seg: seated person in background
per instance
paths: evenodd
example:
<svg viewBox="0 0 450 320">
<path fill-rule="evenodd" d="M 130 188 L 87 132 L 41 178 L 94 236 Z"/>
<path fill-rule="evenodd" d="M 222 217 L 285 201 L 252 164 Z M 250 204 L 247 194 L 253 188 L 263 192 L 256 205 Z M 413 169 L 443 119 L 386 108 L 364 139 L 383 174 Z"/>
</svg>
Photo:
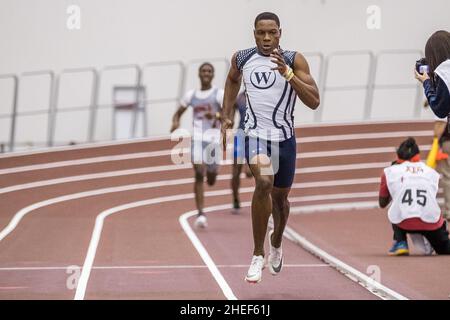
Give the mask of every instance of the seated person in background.
<svg viewBox="0 0 450 320">
<path fill-rule="evenodd" d="M 420 153 L 419 148 L 414 138 L 409 138 L 402 143 L 397 150 L 398 159 L 385 169 L 381 179 L 379 195 L 379 206 L 384 209 L 392 200 L 392 204 L 388 211 L 388 218 L 392 225 L 394 232 L 394 243 L 389 252 L 390 255 L 409 255 L 407 233 L 423 235 L 437 254 L 450 254 L 450 242 L 446 222 L 443 218 L 436 198 L 438 189 L 439 175 L 436 171 L 420 161 Z"/>
</svg>

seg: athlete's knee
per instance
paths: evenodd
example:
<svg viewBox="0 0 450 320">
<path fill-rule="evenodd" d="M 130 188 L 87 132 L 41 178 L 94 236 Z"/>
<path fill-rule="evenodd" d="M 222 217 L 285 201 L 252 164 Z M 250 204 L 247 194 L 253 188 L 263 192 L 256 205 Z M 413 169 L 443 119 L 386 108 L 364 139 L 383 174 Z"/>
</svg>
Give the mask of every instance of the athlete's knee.
<svg viewBox="0 0 450 320">
<path fill-rule="evenodd" d="M 270 193 L 272 190 L 273 186 L 273 182 L 269 177 L 261 176 L 260 177 L 256 179 L 256 189 L 261 192 L 268 193 Z"/>
<path fill-rule="evenodd" d="M 198 182 L 203 182 L 204 178 L 204 176 L 203 172 L 202 172 L 199 170 L 195 170 L 195 181 Z"/>
<path fill-rule="evenodd" d="M 207 173 L 207 184 L 210 186 L 214 185 L 216 181 L 217 173 L 213 172 L 215 173 Z"/>
</svg>

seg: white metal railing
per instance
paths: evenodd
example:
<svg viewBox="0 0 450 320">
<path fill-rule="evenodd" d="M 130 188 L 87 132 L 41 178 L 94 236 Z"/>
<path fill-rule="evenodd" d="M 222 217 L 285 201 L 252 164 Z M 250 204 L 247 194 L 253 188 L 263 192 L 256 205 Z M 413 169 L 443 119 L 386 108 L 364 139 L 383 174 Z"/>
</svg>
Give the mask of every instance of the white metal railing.
<svg viewBox="0 0 450 320">
<path fill-rule="evenodd" d="M 53 120 L 55 108 L 55 98 L 54 100 L 56 89 L 55 77 L 55 72 L 52 70 L 40 70 L 38 71 L 24 72 L 19 76 L 18 89 L 18 99 L 14 101 L 16 103 L 14 108 L 15 112 L 12 114 L 11 121 L 11 128 L 14 128 L 14 131 L 12 130 L 10 141 L 13 141 L 10 145 L 10 151 L 13 151 L 15 146 L 16 133 L 17 129 L 17 120 L 23 117 L 27 117 L 39 115 L 47 115 L 47 138 L 46 145 L 51 147 L 52 131 L 51 124 Z M 48 97 L 48 105 L 46 108 L 30 111 L 21 111 L 19 106 L 20 92 L 20 87 L 21 81 L 25 78 L 29 78 L 31 77 L 48 77 L 49 88 Z"/>
<path fill-rule="evenodd" d="M 9 140 L 2 143 L 0 140 L 0 153 L 6 152 L 6 145 L 8 145 L 8 151 L 12 151 L 14 147 L 15 127 L 15 119 L 17 111 L 18 87 L 19 80 L 17 75 L 9 74 L 0 75 L 0 79 L 12 79 L 13 83 L 13 96 L 11 108 L 11 112 L 4 114 L 0 114 L 0 118 L 10 118 Z"/>
<path fill-rule="evenodd" d="M 95 68 L 91 67 L 87 67 L 85 68 L 76 68 L 66 69 L 62 70 L 60 74 L 56 78 L 55 100 L 54 107 L 55 105 L 54 115 L 51 119 L 50 125 L 51 135 L 49 142 L 49 146 L 53 146 L 54 142 L 55 134 L 56 121 L 58 113 L 84 110 L 88 109 L 90 112 L 90 122 L 88 126 L 88 134 L 87 132 L 88 141 L 92 141 L 90 138 L 93 132 L 93 126 L 92 119 L 94 119 L 94 113 L 97 97 L 97 91 L 99 79 L 99 72 Z M 59 108 L 59 96 L 61 84 L 61 80 L 64 75 L 75 74 L 79 74 L 82 73 L 88 73 L 92 75 L 92 81 L 90 103 L 88 106 L 72 106 L 63 110 Z"/>
<path fill-rule="evenodd" d="M 423 95 L 423 91 L 421 85 L 417 81 L 413 84 L 407 83 L 409 84 L 389 84 L 385 85 L 376 83 L 376 74 L 378 69 L 380 58 L 384 56 L 393 55 L 416 55 L 418 58 L 423 56 L 423 52 L 420 50 L 383 50 L 376 55 L 375 66 L 372 72 L 372 78 L 370 82 L 372 95 L 371 106 L 372 107 L 373 98 L 373 94 L 374 90 L 379 89 L 416 89 L 416 93 L 414 107 L 414 118 L 419 117 L 422 109 L 421 105 L 421 99 Z M 411 70 L 414 69 L 412 65 Z"/>
<path fill-rule="evenodd" d="M 11 79 L 13 83 L 11 112 L 0 114 L 0 119 L 10 119 L 11 124 L 7 141 L 0 141 L 0 152 L 14 151 L 16 144 L 17 119 L 24 116 L 48 114 L 47 140 L 46 145 L 52 147 L 55 143 L 55 130 L 57 118 L 57 114 L 68 111 L 89 110 L 89 122 L 86 142 L 96 141 L 95 136 L 97 125 L 98 109 L 113 108 L 112 103 L 100 104 L 100 92 L 103 79 L 106 73 L 117 70 L 133 70 L 135 74 L 133 86 L 142 87 L 143 77 L 154 67 L 176 67 L 178 71 L 176 94 L 165 98 L 153 98 L 141 100 L 136 92 L 136 102 L 144 104 L 144 113 L 146 113 L 148 105 L 163 103 L 178 102 L 186 88 L 187 76 L 187 70 L 190 66 L 206 61 L 213 63 L 225 63 L 225 68 L 229 69 L 229 60 L 224 58 L 212 58 L 210 59 L 197 59 L 184 63 L 180 60 L 147 63 L 143 65 L 132 64 L 107 66 L 100 69 L 92 67 L 68 69 L 64 69 L 57 75 L 51 70 L 47 70 L 23 73 L 19 76 L 11 74 L 0 75 L 0 79 Z M 382 51 L 376 54 L 367 51 L 344 51 L 334 52 L 326 56 L 320 52 L 303 53 L 308 58 L 314 57 L 319 59 L 318 76 L 316 80 L 321 94 L 321 104 L 324 105 L 326 92 L 334 91 L 345 92 L 343 91 L 365 90 L 364 113 L 364 120 L 369 120 L 373 104 L 374 91 L 378 89 L 395 89 L 416 88 L 415 107 L 414 117 L 418 118 L 420 114 L 420 102 L 422 91 L 419 84 L 376 84 L 377 70 L 379 65 L 380 57 L 391 55 L 416 54 L 418 58 L 424 54 L 419 50 L 390 50 Z M 350 57 L 359 55 L 369 57 L 368 70 L 368 75 L 365 83 L 354 85 L 337 85 L 333 86 L 326 84 L 333 57 Z M 18 107 L 18 99 L 20 91 L 20 84 L 24 77 L 47 76 L 50 82 L 48 95 L 50 102 L 48 108 L 31 111 L 19 112 Z M 63 110 L 59 108 L 61 79 L 64 75 L 87 73 L 92 75 L 92 84 L 90 88 L 90 105 L 72 106 Z M 314 122 L 322 122 L 323 107 L 317 110 L 314 115 Z M 133 126 L 135 130 L 138 109 L 134 107 Z M 144 117 L 144 135 L 149 136 L 145 115 Z M 112 136 L 114 138 L 114 126 Z"/>
</svg>

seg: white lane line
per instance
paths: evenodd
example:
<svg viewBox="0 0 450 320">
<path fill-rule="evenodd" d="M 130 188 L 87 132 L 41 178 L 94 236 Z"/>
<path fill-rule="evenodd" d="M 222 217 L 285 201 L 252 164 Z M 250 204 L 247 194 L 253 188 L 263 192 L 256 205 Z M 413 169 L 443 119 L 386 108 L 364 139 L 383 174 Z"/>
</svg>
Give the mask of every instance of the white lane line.
<svg viewBox="0 0 450 320">
<path fill-rule="evenodd" d="M 369 125 L 385 125 L 392 124 L 396 125 L 407 124 L 411 125 L 418 124 L 428 124 L 433 125 L 433 119 L 413 119 L 409 120 L 360 120 L 353 122 L 349 121 L 345 122 L 329 122 L 325 121 L 318 124 L 314 123 L 302 123 L 295 127 L 300 129 L 303 128 L 326 127 L 334 128 L 339 127 L 345 126 L 352 127 L 364 125 L 364 126 Z"/>
<path fill-rule="evenodd" d="M 186 179 L 167 180 L 155 182 L 136 184 L 126 185 L 115 187 L 105 188 L 92 190 L 53 198 L 38 202 L 23 208 L 16 213 L 8 224 L 0 233 L 0 242 L 15 229 L 19 223 L 26 215 L 35 210 L 51 205 L 62 202 L 67 201 L 111 193 L 142 189 L 153 188 L 172 185 L 179 185 L 193 183 L 193 178 L 184 178 Z M 379 178 L 364 178 L 362 179 L 350 179 L 327 181 L 303 183 L 296 183 L 291 188 L 296 189 L 320 187 L 333 186 L 337 186 L 378 183 Z M 56 183 L 55 179 L 47 181 L 48 182 L 35 183 L 34 186 L 41 186 Z M 26 189 L 30 184 L 16 186 L 14 191 Z M 0 189 L 0 194 L 6 192 L 12 191 L 10 187 L 6 188 Z M 241 192 L 253 192 L 253 187 L 241 189 Z M 218 176 L 218 180 L 226 180 L 230 176 L 224 175 Z M 310 207 L 309 211 L 324 211 L 314 206 Z M 327 208 L 332 208 L 332 205 L 318 205 Z M 344 205 L 337 204 L 336 208 L 342 207 Z M 312 202 L 318 198 L 310 198 Z M 330 194 L 325 197 L 330 197 Z M 298 173 L 299 169 L 295 171 Z M 113 172 L 112 175 L 117 174 Z"/>
<path fill-rule="evenodd" d="M 331 267 L 327 264 L 283 264 L 283 267 L 290 268 L 314 268 Z M 240 265 L 217 265 L 218 268 L 247 268 L 250 266 L 247 264 L 244 264 Z"/>
<path fill-rule="evenodd" d="M 14 230 L 22 219 L 28 214 L 33 211 L 46 206 L 62 202 L 67 201 L 111 193 L 142 189 L 155 188 L 165 186 L 181 185 L 193 183 L 193 178 L 186 178 L 184 179 L 168 180 L 146 183 L 126 185 L 115 187 L 105 188 L 86 191 L 53 198 L 38 202 L 23 208 L 16 213 L 8 224 L 0 233 L 0 241 L 1 241 Z M 333 186 L 357 184 L 374 183 L 380 180 L 373 178 L 369 179 L 360 179 L 338 180 L 323 182 L 295 183 L 292 187 L 293 189 L 297 189 L 326 186 Z M 251 192 L 253 187 L 249 188 L 241 188 L 240 192 Z M 218 180 L 227 179 L 227 175 L 219 175 Z M 0 189 L 1 194 L 3 190 Z"/>
<path fill-rule="evenodd" d="M 378 199 L 377 201 L 367 201 L 347 202 L 343 202 L 328 204 L 306 205 L 298 207 L 291 208 L 290 213 L 293 214 L 301 214 L 314 213 L 336 211 L 344 211 L 362 209 L 379 209 Z M 340 199 L 347 199 L 337 194 L 329 197 L 329 198 Z M 441 197 L 437 199 L 439 204 L 443 205 L 445 200 Z M 295 197 L 293 201 L 290 197 L 289 200 L 294 203 Z"/>
<path fill-rule="evenodd" d="M 107 194 L 111 193 L 142 189 L 146 189 L 167 186 L 180 185 L 193 183 L 193 178 L 186 178 L 184 179 L 166 180 L 154 182 L 126 185 L 121 186 L 97 189 L 71 194 L 58 197 L 52 198 L 38 202 L 23 208 L 16 213 L 8 224 L 0 233 L 0 241 L 1 241 L 14 230 L 22 219 L 31 212 L 38 209 L 61 202 L 79 199 L 94 196 Z M 299 183 L 293 184 L 292 189 L 314 188 L 332 186 L 342 186 L 360 184 L 370 184 L 379 182 L 379 178 L 363 178 L 361 179 L 349 179 L 326 181 Z M 253 187 L 241 188 L 240 192 L 253 192 Z M 230 175 L 220 175 L 217 180 L 226 180 Z M 26 189 L 24 185 L 22 188 L 16 188 L 16 191 Z M 4 189 L 0 189 L 0 194 L 6 192 Z M 43 185 L 50 182 L 43 182 L 42 185 Z"/>
<path fill-rule="evenodd" d="M 373 154 L 388 153 L 395 153 L 396 150 L 395 147 L 375 147 L 371 148 L 365 148 L 347 149 L 331 151 L 306 152 L 301 152 L 301 148 L 299 153 L 297 153 L 297 159 L 309 158 L 326 157 L 344 156 L 353 155 Z M 425 146 L 419 146 L 419 148 L 422 152 L 427 151 L 431 149 L 431 145 L 427 145 Z"/>
<path fill-rule="evenodd" d="M 152 137 L 138 138 L 130 139 L 130 140 L 83 143 L 75 146 L 67 146 L 45 147 L 32 150 L 11 152 L 3 154 L 0 154 L 0 159 L 5 158 L 18 157 L 18 156 L 67 151 L 82 150 L 96 148 L 115 146 L 134 144 L 153 141 L 164 141 L 171 142 L 171 135 L 161 135 Z M 294 128 L 300 132 L 304 128 L 309 128 L 314 127 L 318 128 L 329 127 L 337 127 L 348 126 L 350 130 L 352 126 L 358 126 L 362 124 L 367 125 L 373 125 L 400 124 L 409 123 L 413 124 L 420 123 L 430 123 L 430 127 L 433 123 L 433 119 L 428 120 L 402 121 L 367 121 L 355 123 L 351 122 L 330 123 L 324 122 L 320 123 L 302 124 Z M 430 130 L 423 130 L 419 131 L 402 131 L 407 136 L 418 136 L 426 132 L 432 136 L 433 132 Z M 395 131 L 386 131 L 384 132 L 355 134 L 359 137 L 361 135 L 387 134 L 391 133 L 395 135 Z M 345 135 L 326 135 L 323 137 L 336 137 L 336 140 L 345 139 Z M 315 136 L 311 137 L 306 137 L 301 139 L 315 138 L 319 138 L 322 136 Z M 375 138 L 369 136 L 368 139 Z M 324 140 L 328 142 L 332 140 Z M 312 141 L 304 141 L 308 143 Z"/>
<path fill-rule="evenodd" d="M 78 283 L 74 300 L 80 300 L 84 299 L 85 294 L 88 281 L 93 265 L 102 230 L 104 221 L 105 218 L 110 215 L 116 213 L 133 208 L 150 205 L 194 198 L 194 193 L 178 195 L 173 196 L 159 197 L 151 199 L 129 203 L 108 209 L 99 214 L 96 219 L 94 228 L 80 277 Z M 222 190 L 205 192 L 205 197 L 230 194 L 232 190 L 226 189 Z M 224 294 L 228 297 L 233 297 L 232 292 L 227 290 L 227 285 L 219 282 L 220 287 L 224 290 Z M 216 269 L 213 274 L 220 282 L 220 272 Z"/>
<path fill-rule="evenodd" d="M 64 178 L 58 178 L 59 180 L 66 179 L 77 179 L 84 180 L 79 178 L 87 177 L 87 179 L 92 179 L 108 177 L 113 176 L 121 176 L 126 175 L 146 173 L 153 172 L 167 171 L 187 169 L 188 168 L 192 168 L 192 163 L 187 163 L 185 164 L 176 164 L 168 165 L 152 166 L 139 168 L 120 170 L 116 170 L 94 174 L 89 174 Z"/>
<path fill-rule="evenodd" d="M 193 183 L 193 178 L 184 178 L 186 179 L 167 180 L 145 183 L 126 185 L 121 186 L 97 189 L 71 194 L 48 199 L 33 204 L 23 208 L 16 213 L 8 224 L 0 233 L 0 242 L 15 229 L 19 223 L 26 215 L 35 210 L 51 205 L 62 202 L 89 197 L 94 196 L 107 194 L 111 193 L 129 191 L 133 190 L 154 188 L 166 186 L 180 185 Z M 296 189 L 325 186 L 330 185 L 336 185 L 334 186 L 362 183 L 372 183 L 373 180 L 369 179 L 351 179 L 347 180 L 336 180 L 323 183 L 324 182 L 297 183 L 292 186 L 293 189 Z M 254 187 L 240 188 L 241 193 L 253 191 Z M 221 175 L 218 180 L 227 180 L 227 175 Z"/>
<path fill-rule="evenodd" d="M 4 154 L 0 154 L 0 159 L 5 158 L 10 158 L 14 157 L 34 155 L 38 154 L 59 152 L 81 150 L 106 147 L 122 146 L 126 146 L 130 144 L 135 144 L 148 142 L 155 141 L 165 141 L 170 142 L 170 136 L 165 135 L 163 136 L 159 136 L 140 138 L 133 138 L 133 139 L 117 141 L 117 140 L 112 141 L 94 142 L 68 146 L 63 146 L 45 147 L 33 149 L 34 150 L 8 152 Z"/>
<path fill-rule="evenodd" d="M 126 204 L 111 208 L 99 214 L 96 219 L 94 228 L 86 257 L 83 266 L 82 273 L 79 280 L 75 299 L 84 299 L 85 293 L 91 270 L 92 269 L 105 218 L 110 215 L 124 210 L 152 204 L 188 199 L 192 199 L 195 195 L 191 193 L 189 194 L 161 197 Z M 187 229 L 185 230 L 188 236 L 194 244 L 200 255 L 208 267 L 226 296 L 233 299 L 233 293 L 227 289 L 227 284 L 223 282 L 223 278 L 215 265 L 208 255 L 206 251 L 198 242 L 195 235 Z M 205 192 L 205 197 L 207 197 L 230 194 L 232 190 L 226 189 L 214 191 Z M 255 189 L 253 188 L 242 188 L 241 193 L 251 192 Z M 191 228 L 180 220 L 184 230 L 184 228 Z M 306 201 L 299 198 L 294 199 L 295 202 Z M 195 210 L 188 213 L 189 215 L 193 215 L 197 212 Z M 229 205 L 224 205 L 219 208 L 229 208 Z"/>
<path fill-rule="evenodd" d="M 63 201 L 68 201 L 66 200 L 71 198 L 69 197 L 59 197 L 61 198 L 65 198 L 65 200 L 60 200 Z M 0 240 L 4 238 L 4 236 L 0 239 Z M 7 228 L 9 227 L 5 228 L 5 229 L 9 229 Z M 32 210 L 34 210 L 33 208 Z M 3 231 L 5 231 L 4 229 Z"/>
<path fill-rule="evenodd" d="M 190 169 L 192 168 L 192 164 L 184 164 L 182 165 L 170 165 L 147 167 L 135 169 L 131 169 L 112 171 L 74 176 L 44 180 L 21 184 L 0 188 L 0 194 L 28 189 L 54 185 L 63 183 L 76 182 L 114 177 L 118 177 L 156 172 Z M 380 168 L 385 167 L 389 164 L 386 162 L 380 162 L 376 163 L 356 164 L 345 165 L 323 166 L 298 168 L 295 172 L 296 174 L 301 173 L 313 173 L 348 170 L 358 170 L 366 168 Z"/>
<path fill-rule="evenodd" d="M 38 170 L 59 168 L 69 166 L 85 165 L 106 162 L 124 160 L 130 160 L 153 157 L 158 155 L 169 153 L 170 156 L 170 150 L 165 150 L 161 152 L 152 153 L 126 154 L 118 156 L 110 156 L 67 161 L 17 167 L 4 169 L 0 169 L 0 175 L 4 175 Z M 306 158 L 321 157 L 338 156 L 353 155 L 358 153 L 358 149 L 349 149 L 347 150 L 312 152 L 297 153 L 297 158 Z M 382 152 L 394 152 L 396 148 L 392 147 L 393 148 L 376 148 L 373 152 L 371 148 L 362 149 L 361 153 L 372 154 Z M 157 167 L 177 166 L 185 166 L 187 165 L 192 166 L 191 162 L 187 163 L 160 166 Z M 220 162 L 223 165 L 228 165 L 234 162 L 231 160 L 225 160 Z M 136 169 L 127 169 L 132 170 L 146 169 L 144 168 L 140 168 Z M 157 166 L 152 166 L 152 168 Z"/>
<path fill-rule="evenodd" d="M 111 208 L 99 214 L 96 219 L 93 233 L 92 234 L 82 271 L 78 284 L 75 296 L 76 301 L 84 299 L 87 285 L 93 265 L 101 234 L 105 218 L 109 215 L 133 208 L 149 205 L 188 199 L 193 199 L 194 193 L 189 194 L 161 197 L 140 201 L 130 203 Z M 179 221 L 194 246 L 223 291 L 225 296 L 229 299 L 234 299 L 236 298 L 227 284 L 211 258 L 194 233 L 187 222 L 188 217 L 195 215 L 197 211 L 193 210 L 180 217 Z M 208 197 L 231 194 L 231 189 L 225 189 L 221 190 L 205 192 L 205 198 Z M 255 188 L 242 188 L 240 193 L 252 192 Z M 216 210 L 231 208 L 230 204 L 213 207 L 214 208 L 221 208 Z M 293 202 L 301 202 L 306 200 L 299 198 L 293 198 Z M 246 202 L 242 206 L 248 206 L 250 202 Z M 208 212 L 205 208 L 205 212 Z"/>
<path fill-rule="evenodd" d="M 297 138 L 297 141 L 304 143 L 314 142 L 337 141 L 348 140 L 371 139 L 394 138 L 403 137 L 405 138 L 409 136 L 418 137 L 433 137 L 433 130 L 423 130 L 421 131 L 408 131 L 386 132 L 367 133 L 357 134 L 347 134 L 328 136 L 304 137 Z"/>
<path fill-rule="evenodd" d="M 331 194 L 314 195 L 310 196 L 289 197 L 289 200 L 293 202 L 298 202 L 300 201 L 305 202 L 309 201 L 332 200 L 350 199 L 357 198 L 374 198 L 378 197 L 379 193 L 377 192 L 355 192 L 351 193 Z"/>
<path fill-rule="evenodd" d="M 166 156 L 173 154 L 177 154 L 181 151 L 186 154 L 190 154 L 190 148 L 185 148 L 181 149 L 170 149 L 148 152 L 144 152 L 123 154 L 71 160 L 44 163 L 40 164 L 0 169 L 0 175 L 31 171 L 80 165 L 107 162 L 129 160 L 155 157 Z M 297 138 L 297 144 L 316 142 L 332 141 L 353 140 L 360 140 L 378 138 L 386 138 L 400 136 L 409 136 L 407 135 L 398 135 L 404 133 L 416 136 L 432 136 L 432 132 L 424 131 L 412 131 L 414 132 L 384 133 L 372 133 L 357 135 L 347 135 L 325 136 L 302 138 Z M 372 148 L 360 148 L 331 151 L 307 152 L 298 154 L 296 158 L 307 158 L 333 156 L 340 156 L 358 154 L 363 154 L 386 153 L 395 152 L 395 147 L 376 147 Z M 420 146 L 420 150 L 429 150 L 431 145 Z"/>
<path fill-rule="evenodd" d="M 0 271 L 38 271 L 57 270 L 66 270 L 70 267 L 68 266 L 64 266 L 66 267 L 4 267 L 0 268 Z"/>
<path fill-rule="evenodd" d="M 134 169 L 130 169 L 82 175 L 38 181 L 0 188 L 0 194 L 28 189 L 54 185 L 58 184 L 90 180 L 124 176 L 129 175 L 145 174 L 146 173 L 172 171 L 177 170 L 192 169 L 192 164 L 184 164 L 182 165 L 169 165 L 149 167 Z M 355 164 L 343 165 L 323 166 L 298 168 L 295 172 L 296 174 L 303 173 L 314 173 L 338 171 L 355 170 L 374 168 L 385 168 L 390 163 L 384 162 L 378 162 L 376 163 Z"/>
<path fill-rule="evenodd" d="M 146 167 L 146 168 L 126 170 L 115 171 L 93 174 L 75 176 L 63 178 L 44 180 L 23 184 L 0 188 L 0 194 L 28 189 L 54 185 L 72 182 L 76 182 L 99 179 L 117 177 L 155 172 L 159 172 L 159 167 Z M 184 178 L 186 179 L 170 180 L 166 181 L 179 181 L 183 180 L 187 183 L 193 182 L 193 178 Z M 224 177 L 230 178 L 230 175 L 220 175 L 221 179 Z M 192 166 L 187 166 L 190 168 Z"/>
<path fill-rule="evenodd" d="M 184 199 L 192 199 L 195 195 L 193 193 L 189 194 L 156 198 L 123 205 L 107 210 L 100 214 L 96 219 L 94 230 L 89 246 L 88 251 L 77 291 L 76 298 L 83 300 L 90 273 L 93 263 L 103 225 L 103 221 L 105 217 L 118 211 L 145 205 L 159 203 Z M 76 199 L 109 193 L 149 188 L 157 186 L 161 183 L 154 183 L 139 184 L 101 189 L 58 197 L 39 202 L 20 210 L 14 217 L 8 226 L 0 232 L 0 241 L 4 239 L 8 234 L 12 232 L 24 216 L 34 210 L 53 204 Z M 205 197 L 221 195 L 226 195 L 231 193 L 231 189 L 224 189 L 222 190 L 206 192 Z M 177 185 L 178 181 L 163 181 L 163 185 Z M 252 187 L 250 188 L 242 188 L 241 193 L 251 192 L 255 189 Z"/>
<path fill-rule="evenodd" d="M 147 167 L 135 169 L 117 170 L 99 173 L 74 176 L 39 181 L 16 185 L 0 188 L 0 194 L 31 188 L 34 188 L 64 183 L 98 179 L 123 176 L 156 172 L 178 170 L 191 168 L 191 164 L 185 164 L 181 165 L 168 165 Z M 347 167 L 331 166 L 313 167 L 298 169 L 296 171 L 301 170 L 308 172 L 332 171 L 332 168 L 336 168 L 336 170 L 341 170 L 341 168 L 352 170 L 352 165 L 347 165 Z M 355 169 L 360 169 L 361 165 L 357 164 L 353 165 Z M 378 163 L 374 167 L 379 167 L 382 165 L 386 165 L 386 163 Z"/>
<path fill-rule="evenodd" d="M 99 163 L 124 160 L 131 160 L 154 157 L 164 155 L 170 155 L 171 150 L 164 150 L 155 152 L 126 154 L 117 156 L 109 156 L 76 160 L 57 162 L 26 166 L 4 169 L 0 169 L 0 175 L 11 174 L 38 170 L 59 168 L 69 166 L 85 165 Z M 354 155 L 390 153 L 395 153 L 395 147 L 375 147 L 373 148 L 367 148 L 347 149 L 332 151 L 304 152 L 297 153 L 297 159 L 301 159 L 323 157 L 330 157 Z M 231 160 L 221 161 L 221 165 L 229 165 L 234 162 Z M 427 151 L 431 149 L 431 146 L 420 146 L 421 151 Z M 181 169 L 191 165 L 191 163 L 184 163 L 177 169 Z M 188 151 L 184 151 L 185 154 L 191 153 Z"/>
<path fill-rule="evenodd" d="M 375 295 L 383 299 L 408 300 L 408 298 L 376 281 L 375 279 L 371 278 L 347 264 L 333 256 L 316 246 L 306 239 L 298 234 L 298 233 L 288 226 L 285 228 L 285 234 L 290 240 L 295 242 L 308 251 L 345 275 L 345 276 L 359 284 Z"/>
<path fill-rule="evenodd" d="M 287 225 L 283 236 L 304 248 L 304 249 L 339 271 L 347 277 L 362 286 L 373 294 L 383 299 L 407 300 L 407 298 L 400 294 L 385 286 L 364 274 L 345 263 L 316 246 L 301 236 Z M 209 213 L 226 209 L 231 209 L 231 205 L 219 205 L 205 208 L 204 211 Z M 185 213 L 180 216 L 180 223 L 183 216 L 186 221 L 187 218 L 196 214 L 195 210 Z M 252 202 L 245 202 L 240 205 L 243 207 L 249 207 Z M 297 209 L 302 207 L 294 207 L 291 209 Z"/>
<path fill-rule="evenodd" d="M 373 183 L 379 184 L 381 180 L 380 176 L 375 178 L 370 178 L 350 179 L 332 180 L 324 181 L 310 182 L 294 183 L 293 186 L 295 188 L 312 188 L 319 187 L 340 186 L 352 185 L 367 184 L 375 184 Z"/>
<path fill-rule="evenodd" d="M 345 165 L 335 165 L 327 166 L 311 167 L 301 168 L 296 170 L 296 173 L 315 173 L 324 172 L 339 171 L 356 170 L 367 169 L 384 168 L 388 166 L 389 165 L 385 162 L 376 162 L 372 163 L 351 164 Z M 380 177 L 381 175 L 381 170 L 380 172 Z"/>
<path fill-rule="evenodd" d="M 208 267 L 205 265 L 141 265 L 137 266 L 93 266 L 91 270 L 122 270 L 159 269 L 205 269 Z M 73 264 L 69 266 L 39 267 L 4 267 L 0 268 L 0 272 L 3 271 L 61 271 L 61 270 L 65 271 L 70 268 L 74 268 Z M 283 267 L 290 268 L 312 268 L 331 267 L 327 264 L 284 264 Z M 241 264 L 234 265 L 217 265 L 218 268 L 247 268 L 249 265 Z"/>
<path fill-rule="evenodd" d="M 116 155 L 87 158 L 54 162 L 16 167 L 3 169 L 0 169 L 0 175 L 22 172 L 47 169 L 64 167 L 69 166 L 73 166 L 98 163 L 105 162 L 126 160 L 147 158 L 163 156 L 171 155 L 171 150 L 162 150 L 160 151 L 133 153 Z M 181 151 L 181 149 L 174 149 L 174 152 Z M 182 152 L 188 152 L 191 151 L 187 149 Z"/>
<path fill-rule="evenodd" d="M 299 207 L 293 207 L 289 210 L 291 214 L 303 214 L 324 212 L 339 211 L 344 211 L 360 209 L 379 209 L 378 201 L 360 201 L 356 202 L 347 202 L 328 204 L 311 205 L 307 205 Z"/>
<path fill-rule="evenodd" d="M 188 164 L 188 165 L 157 166 L 155 167 L 147 167 L 135 169 L 130 169 L 90 174 L 66 177 L 46 180 L 42 180 L 34 182 L 10 186 L 8 187 L 0 188 L 0 194 L 34 188 L 72 182 L 76 182 L 99 179 L 141 174 L 157 172 L 177 170 L 188 169 L 192 169 L 192 165 Z"/>
<path fill-rule="evenodd" d="M 237 298 L 220 272 L 217 267 L 213 260 L 208 253 L 190 226 L 187 220 L 188 218 L 197 214 L 197 210 L 191 210 L 193 211 L 187 212 L 179 217 L 179 222 L 184 231 L 198 253 L 206 265 L 216 281 L 219 285 L 226 298 L 229 300 L 237 300 Z M 230 208 L 230 205 L 221 205 L 219 206 L 214 206 L 220 210 Z M 208 208 L 203 211 L 209 212 Z"/>
<path fill-rule="evenodd" d="M 155 182 L 136 184 L 114 187 L 98 189 L 77 193 L 57 197 L 34 203 L 18 211 L 7 226 L 0 232 L 0 242 L 15 229 L 20 221 L 28 214 L 33 211 L 43 207 L 67 201 L 89 197 L 98 195 L 102 195 L 111 193 L 120 192 L 143 189 L 161 187 L 161 186 L 178 185 L 192 180 L 190 179 L 182 179 L 178 180 L 170 180 Z"/>
</svg>

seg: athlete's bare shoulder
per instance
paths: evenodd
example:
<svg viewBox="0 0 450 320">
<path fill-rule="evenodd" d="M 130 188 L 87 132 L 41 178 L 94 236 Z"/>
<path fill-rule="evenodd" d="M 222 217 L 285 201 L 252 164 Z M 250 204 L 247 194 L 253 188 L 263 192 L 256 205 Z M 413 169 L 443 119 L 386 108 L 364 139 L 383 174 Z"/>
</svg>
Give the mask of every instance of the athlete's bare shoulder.
<svg viewBox="0 0 450 320">
<path fill-rule="evenodd" d="M 294 70 L 302 71 L 307 73 L 308 75 L 310 72 L 310 71 L 308 63 L 305 57 L 302 53 L 297 51 L 296 53 L 295 51 L 295 57 L 293 62 Z"/>
</svg>

